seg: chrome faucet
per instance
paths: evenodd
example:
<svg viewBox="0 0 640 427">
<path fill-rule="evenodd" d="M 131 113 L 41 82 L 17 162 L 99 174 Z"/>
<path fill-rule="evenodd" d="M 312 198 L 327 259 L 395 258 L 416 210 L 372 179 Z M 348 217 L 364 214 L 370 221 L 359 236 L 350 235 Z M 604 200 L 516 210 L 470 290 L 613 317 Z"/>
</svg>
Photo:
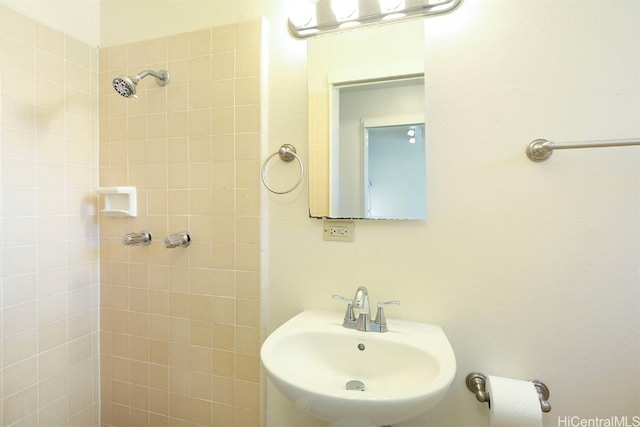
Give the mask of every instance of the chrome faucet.
<svg viewBox="0 0 640 427">
<path fill-rule="evenodd" d="M 365 332 L 387 332 L 387 327 L 386 318 L 384 313 L 383 306 L 389 304 L 400 305 L 399 301 L 378 302 L 377 307 L 377 311 L 375 319 L 371 323 L 371 317 L 369 300 L 367 288 L 361 285 L 357 290 L 353 299 L 351 299 L 338 295 L 333 295 L 333 299 L 338 299 L 348 303 L 343 322 L 343 327 L 350 329 L 354 329 Z M 358 317 L 355 316 L 355 310 L 358 310 Z"/>
<path fill-rule="evenodd" d="M 358 319 L 356 325 L 356 330 L 366 332 L 371 330 L 371 326 L 370 315 L 371 317 L 369 302 L 368 292 L 365 286 L 360 286 L 357 290 L 353 299 L 353 308 L 358 310 Z"/>
</svg>

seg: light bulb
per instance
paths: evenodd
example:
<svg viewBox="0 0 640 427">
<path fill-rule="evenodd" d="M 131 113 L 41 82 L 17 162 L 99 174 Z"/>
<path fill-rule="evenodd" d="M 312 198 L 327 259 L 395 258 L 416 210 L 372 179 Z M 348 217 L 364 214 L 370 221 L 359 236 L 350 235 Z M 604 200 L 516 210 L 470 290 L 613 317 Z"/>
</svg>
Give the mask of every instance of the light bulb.
<svg viewBox="0 0 640 427">
<path fill-rule="evenodd" d="M 298 28 L 312 27 L 316 25 L 317 18 L 316 17 L 316 2 L 312 0 L 313 1 L 298 1 L 289 16 L 289 19 L 293 25 L 294 25 Z"/>
<path fill-rule="evenodd" d="M 358 0 L 331 0 L 331 8 L 337 19 L 337 20 L 342 21 L 349 19 L 354 19 L 358 18 Z"/>
<path fill-rule="evenodd" d="M 379 2 L 380 8 L 382 13 L 394 12 L 395 11 L 403 10 L 405 6 L 405 1 L 403 0 L 379 0 Z"/>
</svg>

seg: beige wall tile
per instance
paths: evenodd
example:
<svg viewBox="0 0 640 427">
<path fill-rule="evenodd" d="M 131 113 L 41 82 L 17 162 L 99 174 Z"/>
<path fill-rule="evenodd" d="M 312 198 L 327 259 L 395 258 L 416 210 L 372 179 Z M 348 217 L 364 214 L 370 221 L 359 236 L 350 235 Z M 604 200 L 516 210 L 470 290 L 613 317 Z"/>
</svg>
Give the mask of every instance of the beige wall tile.
<svg viewBox="0 0 640 427">
<path fill-rule="evenodd" d="M 9 366 L 4 366 L 3 373 L 2 396 L 10 396 L 23 390 L 37 383 L 37 357 L 29 357 Z"/>
<path fill-rule="evenodd" d="M 255 49 L 260 47 L 260 31 L 261 26 L 259 21 L 251 21 L 236 24 L 236 49 L 239 51 L 245 49 Z"/>
<path fill-rule="evenodd" d="M 169 398 L 169 413 L 170 417 L 184 420 L 188 420 L 190 417 L 190 399 L 185 395 L 174 393 L 170 393 Z"/>
<path fill-rule="evenodd" d="M 166 88 L 166 106 L 167 112 L 185 111 L 188 107 L 189 97 L 189 89 L 187 85 L 175 85 L 174 86 L 175 82 L 171 82 L 172 86 Z M 173 116 L 169 120 L 173 121 Z"/>
<path fill-rule="evenodd" d="M 2 355 L 2 365 L 0 368 L 13 365 L 32 356 L 37 353 L 37 329 L 31 329 L 3 339 L 1 347 L 3 352 Z"/>
<path fill-rule="evenodd" d="M 260 70 L 260 52 L 258 48 L 254 49 L 241 50 L 237 51 L 235 60 L 236 66 L 236 73 L 238 77 L 255 77 L 259 76 Z"/>
<path fill-rule="evenodd" d="M 260 215 L 259 26 L 229 25 L 105 49 L 101 54 L 100 80 L 104 91 L 100 100 L 101 142 L 101 185 L 137 185 L 139 197 L 139 216 L 125 223 L 101 217 L 102 374 L 104 378 L 102 423 L 107 426 L 139 420 L 140 425 L 197 424 L 207 425 L 232 420 L 237 416 L 252 420 L 254 406 L 236 414 L 238 369 L 242 369 L 241 380 L 254 381 L 259 370 L 259 277 Z M 136 69 L 155 68 L 164 62 L 172 75 L 171 84 L 161 89 L 148 80 L 140 84 L 138 100 L 127 100 L 111 93 L 110 80 L 113 75 Z M 119 242 L 123 234 L 143 228 L 152 230 L 153 240 L 151 246 L 126 248 Z M 193 236 L 189 248 L 164 249 L 161 241 L 167 234 L 186 229 Z M 236 50 L 236 33 L 240 27 L 250 34 L 239 36 L 242 50 Z M 242 289 L 236 291 L 236 277 L 240 278 Z M 249 386 L 251 403 L 255 390 Z"/>
<path fill-rule="evenodd" d="M 168 57 L 169 60 L 173 60 L 188 57 L 189 53 L 189 42 L 190 34 L 186 33 L 170 36 L 167 41 Z"/>
<path fill-rule="evenodd" d="M 209 55 L 211 53 L 212 45 L 212 29 L 205 29 L 203 30 L 195 31 L 188 34 L 188 38 L 189 56 L 193 57 Z"/>
<path fill-rule="evenodd" d="M 212 45 L 214 53 L 229 52 L 235 50 L 235 25 L 227 25 L 223 26 L 215 27 L 212 30 Z"/>
<path fill-rule="evenodd" d="M 205 399 L 191 399 L 191 406 L 190 410 L 191 412 L 189 420 L 194 423 L 202 425 L 212 425 L 212 407 L 213 403 L 209 397 Z"/>
<path fill-rule="evenodd" d="M 258 77 L 251 76 L 251 77 L 240 78 L 235 80 L 235 101 L 237 105 L 244 105 L 259 104 L 260 100 L 260 82 Z"/>
<path fill-rule="evenodd" d="M 211 109 L 211 131 L 213 135 L 228 134 L 235 133 L 236 113 L 233 107 L 219 107 Z M 244 117 L 238 117 L 238 121 L 244 119 Z"/>
<path fill-rule="evenodd" d="M 212 400 L 212 376 L 208 374 L 196 372 L 190 372 L 190 388 L 189 395 L 196 398 L 201 399 Z"/>
<path fill-rule="evenodd" d="M 254 382 L 242 381 L 236 381 L 236 403 L 238 407 L 254 410 L 258 410 L 260 403 L 260 392 L 259 383 Z"/>
<path fill-rule="evenodd" d="M 217 350 L 234 351 L 237 349 L 235 344 L 236 340 L 235 334 L 236 328 L 234 325 L 218 324 L 214 323 L 212 326 L 212 347 Z"/>
<path fill-rule="evenodd" d="M 260 267 L 260 249 L 258 244 L 250 244 L 238 243 L 236 246 L 237 257 L 236 262 L 236 267 L 238 270 L 251 271 L 259 271 Z"/>
<path fill-rule="evenodd" d="M 4 425 L 9 425 L 23 418 L 28 416 L 34 412 L 37 405 L 37 386 L 32 386 L 15 394 L 8 396 L 3 395 L 2 402 L 3 408 L 2 421 Z"/>
<path fill-rule="evenodd" d="M 67 407 L 68 403 L 66 397 L 62 397 L 42 408 L 40 410 L 38 414 L 38 418 L 43 421 L 54 423 L 58 425 L 65 422 L 68 417 Z"/>
<path fill-rule="evenodd" d="M 242 271 L 237 273 L 237 289 L 236 296 L 242 298 L 248 298 L 259 299 L 261 294 L 260 281 L 260 276 L 259 272 Z"/>
<path fill-rule="evenodd" d="M 260 160 L 260 133 L 244 133 L 236 135 L 236 151 L 235 155 L 237 160 Z"/>
<path fill-rule="evenodd" d="M 203 321 L 191 320 L 190 323 L 190 339 L 189 344 L 193 346 L 207 347 L 211 347 L 211 325 L 209 321 Z"/>
<path fill-rule="evenodd" d="M 130 387 L 130 393 L 131 407 L 136 409 L 145 410 L 140 412 L 141 415 L 145 413 L 149 408 L 149 387 L 141 386 L 132 384 Z M 142 419 L 137 419 L 132 416 L 131 421 L 132 425 L 141 425 L 136 423 L 142 422 Z"/>
<path fill-rule="evenodd" d="M 235 425 L 235 412 L 233 406 L 215 402 L 213 402 L 213 415 L 212 417 L 213 421 L 213 425 Z M 245 425 L 251 425 L 250 423 Z"/>
<path fill-rule="evenodd" d="M 149 367 L 149 385 L 152 389 L 165 390 L 169 390 L 169 368 L 165 365 L 161 365 L 151 364 Z"/>
<path fill-rule="evenodd" d="M 190 393 L 191 381 L 191 374 L 193 374 L 193 371 L 189 369 L 184 369 L 172 367 L 169 370 L 169 390 L 173 393 L 177 393 L 181 394 L 186 395 Z"/>
<path fill-rule="evenodd" d="M 38 403 L 40 408 L 46 407 L 56 400 L 60 399 L 60 396 L 67 390 L 66 377 L 66 370 L 63 370 L 62 372 L 56 375 L 40 381 L 38 384 Z"/>
<path fill-rule="evenodd" d="M 164 390 L 150 389 L 149 395 L 150 399 L 150 408 L 151 412 L 161 415 L 168 415 L 169 394 L 168 391 Z"/>
<path fill-rule="evenodd" d="M 260 425 L 261 423 L 260 413 L 259 409 L 251 409 L 241 408 L 237 407 L 239 408 L 235 408 L 235 417 L 237 425 L 245 425 L 249 426 Z"/>
<path fill-rule="evenodd" d="M 236 122 L 236 132 L 240 133 L 251 132 L 260 132 L 260 108 L 256 105 L 240 105 L 235 108 Z"/>
<path fill-rule="evenodd" d="M 213 400 L 216 402 L 225 404 L 232 405 L 236 404 L 235 385 L 236 382 L 231 378 L 218 376 L 213 376 Z"/>
<path fill-rule="evenodd" d="M 237 343 L 236 350 L 240 353 L 256 355 L 259 355 L 260 347 L 260 341 L 259 337 L 260 333 L 259 328 L 253 327 L 244 327 L 238 326 L 236 329 L 236 335 Z"/>
<path fill-rule="evenodd" d="M 260 316 L 260 307 L 259 300 L 249 299 L 242 299 L 238 298 L 236 302 L 236 321 L 238 325 L 256 327 L 260 326 L 259 322 Z"/>
<path fill-rule="evenodd" d="M 192 83 L 189 84 L 188 95 L 189 93 L 189 109 L 205 109 L 210 107 L 212 99 L 211 86 L 208 81 L 203 78 L 197 79 L 194 78 Z M 204 77 L 208 77 L 208 73 L 202 76 Z"/>
<path fill-rule="evenodd" d="M 217 376 L 229 378 L 233 378 L 235 375 L 235 362 L 234 353 L 228 351 L 212 350 L 212 373 Z M 214 378 L 214 391 L 216 387 L 215 385 L 216 383 Z"/>
</svg>

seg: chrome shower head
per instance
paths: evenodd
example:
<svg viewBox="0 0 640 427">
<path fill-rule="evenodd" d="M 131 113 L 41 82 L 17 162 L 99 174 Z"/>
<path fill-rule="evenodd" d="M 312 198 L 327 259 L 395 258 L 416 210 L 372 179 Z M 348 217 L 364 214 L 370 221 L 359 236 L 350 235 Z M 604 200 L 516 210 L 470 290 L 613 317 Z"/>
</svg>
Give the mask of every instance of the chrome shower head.
<svg viewBox="0 0 640 427">
<path fill-rule="evenodd" d="M 133 82 L 135 81 L 128 76 L 121 75 L 114 78 L 112 83 L 115 90 L 121 95 L 125 97 L 136 97 L 135 92 L 136 94 L 136 88 L 138 81 Z"/>
<path fill-rule="evenodd" d="M 132 97 L 136 97 L 136 89 L 137 85 L 141 79 L 149 75 L 155 76 L 158 86 L 165 86 L 169 83 L 170 77 L 169 72 L 165 70 L 161 70 L 157 72 L 149 70 L 145 70 L 133 77 L 122 75 L 115 77 L 112 82 L 114 89 L 121 95 L 128 98 Z"/>
</svg>

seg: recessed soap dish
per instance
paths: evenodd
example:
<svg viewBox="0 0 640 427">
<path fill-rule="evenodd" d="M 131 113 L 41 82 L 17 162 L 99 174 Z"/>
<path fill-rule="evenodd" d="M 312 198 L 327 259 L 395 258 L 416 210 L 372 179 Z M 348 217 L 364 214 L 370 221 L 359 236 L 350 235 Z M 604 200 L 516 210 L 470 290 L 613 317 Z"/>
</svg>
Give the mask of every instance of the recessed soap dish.
<svg viewBox="0 0 640 427">
<path fill-rule="evenodd" d="M 96 193 L 104 195 L 104 208 L 100 211 L 108 216 L 127 217 L 137 217 L 137 202 L 136 187 L 99 187 Z"/>
</svg>

